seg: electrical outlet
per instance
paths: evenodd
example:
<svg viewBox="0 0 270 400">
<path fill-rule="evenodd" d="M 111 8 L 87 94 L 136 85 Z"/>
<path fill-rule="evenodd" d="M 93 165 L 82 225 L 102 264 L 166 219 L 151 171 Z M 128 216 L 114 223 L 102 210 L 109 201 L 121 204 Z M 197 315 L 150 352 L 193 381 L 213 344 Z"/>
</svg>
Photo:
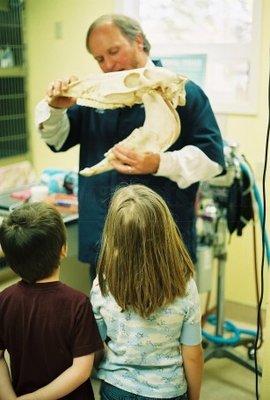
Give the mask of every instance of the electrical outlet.
<svg viewBox="0 0 270 400">
<path fill-rule="evenodd" d="M 54 35 L 55 39 L 62 39 L 63 37 L 63 26 L 62 21 L 56 21 L 54 24 Z"/>
</svg>

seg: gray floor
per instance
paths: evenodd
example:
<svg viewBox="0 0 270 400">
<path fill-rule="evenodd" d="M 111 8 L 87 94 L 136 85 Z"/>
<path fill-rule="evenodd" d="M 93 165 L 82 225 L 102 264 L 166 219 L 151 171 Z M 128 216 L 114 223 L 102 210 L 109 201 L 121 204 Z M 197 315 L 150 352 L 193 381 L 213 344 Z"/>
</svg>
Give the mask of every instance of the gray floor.
<svg viewBox="0 0 270 400">
<path fill-rule="evenodd" d="M 210 359 L 205 365 L 204 376 L 201 395 L 201 400 L 252 400 L 256 399 L 255 392 L 255 374 L 242 366 L 228 359 Z"/>
</svg>

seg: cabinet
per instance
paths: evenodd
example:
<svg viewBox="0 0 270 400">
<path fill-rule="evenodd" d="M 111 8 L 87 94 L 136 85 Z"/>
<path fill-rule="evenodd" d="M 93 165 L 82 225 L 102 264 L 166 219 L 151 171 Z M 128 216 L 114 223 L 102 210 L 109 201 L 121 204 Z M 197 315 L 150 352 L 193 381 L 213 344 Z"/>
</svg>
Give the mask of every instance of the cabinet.
<svg viewBox="0 0 270 400">
<path fill-rule="evenodd" d="M 26 117 L 26 79 L 25 56 L 23 36 L 23 27 L 24 5 L 22 0 L 0 0 L 0 160 L 19 155 L 26 155 L 28 148 Z"/>
</svg>

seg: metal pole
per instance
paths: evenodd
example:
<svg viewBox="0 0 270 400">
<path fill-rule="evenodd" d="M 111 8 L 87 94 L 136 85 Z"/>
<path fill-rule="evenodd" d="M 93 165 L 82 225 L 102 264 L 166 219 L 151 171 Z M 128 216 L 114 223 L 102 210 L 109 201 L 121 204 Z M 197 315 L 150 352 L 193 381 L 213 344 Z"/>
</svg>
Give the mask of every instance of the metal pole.
<svg viewBox="0 0 270 400">
<path fill-rule="evenodd" d="M 224 314 L 224 293 L 225 287 L 224 283 L 225 279 L 225 268 L 226 256 L 221 255 L 218 259 L 218 267 L 217 288 L 217 312 L 216 331 L 216 335 L 221 336 L 223 336 Z"/>
<path fill-rule="evenodd" d="M 222 215 L 217 224 L 216 238 L 215 249 L 214 254 L 218 261 L 217 282 L 217 312 L 216 331 L 216 335 L 223 336 L 224 328 L 223 330 L 224 322 L 224 312 L 225 278 L 225 266 L 227 258 L 226 234 L 227 230 L 227 221 L 226 223 L 224 209 Z"/>
</svg>

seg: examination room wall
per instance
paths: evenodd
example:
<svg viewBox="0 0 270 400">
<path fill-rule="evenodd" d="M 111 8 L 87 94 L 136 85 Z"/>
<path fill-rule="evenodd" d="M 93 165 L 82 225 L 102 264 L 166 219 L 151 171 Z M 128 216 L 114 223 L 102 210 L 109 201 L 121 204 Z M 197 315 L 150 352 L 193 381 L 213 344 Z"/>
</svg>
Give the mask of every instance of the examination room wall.
<svg viewBox="0 0 270 400">
<path fill-rule="evenodd" d="M 43 0 L 39 2 L 35 0 L 26 0 L 26 32 L 28 75 L 28 84 L 29 126 L 31 142 L 31 153 L 33 164 L 39 174 L 46 167 L 60 167 L 72 169 L 78 166 L 78 149 L 73 149 L 67 153 L 53 154 L 40 140 L 34 126 L 33 118 L 35 105 L 45 94 L 45 90 L 49 82 L 54 79 L 68 76 L 72 74 L 82 77 L 99 69 L 85 49 L 85 36 L 88 26 L 97 16 L 114 11 L 114 1 L 64 0 Z M 245 155 L 253 167 L 256 174 L 256 178 L 259 186 L 261 182 L 265 139 L 267 123 L 267 98 L 270 22 L 270 1 L 262 0 L 262 27 L 261 36 L 260 71 L 258 83 L 259 93 L 258 109 L 255 115 L 226 115 L 226 137 L 239 143 L 241 152 Z M 237 303 L 254 307 L 256 303 L 253 260 L 252 227 L 248 226 L 244 229 L 244 234 L 241 238 L 233 236 L 229 243 L 228 260 L 226 267 L 226 282 L 225 286 L 226 300 Z M 258 260 L 260 263 L 260 246 L 258 246 Z M 258 242 L 260 233 L 258 228 Z"/>
</svg>

